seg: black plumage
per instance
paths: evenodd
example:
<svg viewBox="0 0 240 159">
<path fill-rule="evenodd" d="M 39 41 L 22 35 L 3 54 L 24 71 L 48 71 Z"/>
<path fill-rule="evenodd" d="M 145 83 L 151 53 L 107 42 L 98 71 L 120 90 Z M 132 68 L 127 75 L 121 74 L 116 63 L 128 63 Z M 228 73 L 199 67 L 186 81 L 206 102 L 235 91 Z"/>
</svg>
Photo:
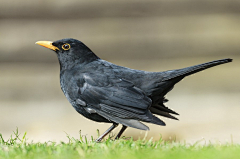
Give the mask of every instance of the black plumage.
<svg viewBox="0 0 240 159">
<path fill-rule="evenodd" d="M 60 65 L 60 82 L 61 88 L 67 98 L 77 112 L 90 119 L 99 122 L 108 122 L 114 124 L 102 135 L 95 141 L 101 141 L 104 136 L 105 136 L 120 123 L 124 126 L 116 138 L 119 138 L 123 132 L 127 127 L 131 127 L 144 130 L 150 129 L 144 124 L 141 121 L 164 126 L 164 122 L 153 114 L 162 116 L 173 119 L 178 119 L 174 116 L 179 114 L 163 105 L 168 101 L 165 96 L 174 86 L 177 82 L 181 81 L 184 77 L 195 73 L 214 66 L 230 62 L 233 60 L 231 59 L 226 59 L 218 60 L 202 64 L 181 69 L 173 70 L 162 72 L 149 72 L 137 70 L 115 65 L 101 59 L 92 52 L 88 47 L 78 40 L 72 39 L 64 39 L 53 42 L 41 41 L 37 42 L 38 44 L 56 51 Z"/>
</svg>

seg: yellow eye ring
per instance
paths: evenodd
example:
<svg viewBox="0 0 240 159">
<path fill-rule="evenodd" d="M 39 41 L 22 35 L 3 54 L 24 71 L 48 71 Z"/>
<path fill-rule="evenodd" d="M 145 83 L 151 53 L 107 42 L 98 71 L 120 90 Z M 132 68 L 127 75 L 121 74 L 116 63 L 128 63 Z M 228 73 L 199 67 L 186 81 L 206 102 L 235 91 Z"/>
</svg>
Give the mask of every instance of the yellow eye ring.
<svg viewBox="0 0 240 159">
<path fill-rule="evenodd" d="M 62 45 L 62 49 L 65 50 L 65 51 L 70 49 L 70 47 L 71 49 L 70 44 L 66 43 Z"/>
</svg>

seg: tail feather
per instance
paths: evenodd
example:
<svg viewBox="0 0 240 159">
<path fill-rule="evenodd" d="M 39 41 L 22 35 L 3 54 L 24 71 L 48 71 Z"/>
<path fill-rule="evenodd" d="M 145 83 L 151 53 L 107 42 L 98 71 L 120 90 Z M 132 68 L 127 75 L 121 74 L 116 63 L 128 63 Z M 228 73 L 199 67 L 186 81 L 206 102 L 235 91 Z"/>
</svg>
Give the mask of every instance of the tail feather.
<svg viewBox="0 0 240 159">
<path fill-rule="evenodd" d="M 168 72 L 166 76 L 164 77 L 162 81 L 167 81 L 177 77 L 184 76 L 184 77 L 198 72 L 209 68 L 212 67 L 222 64 L 232 62 L 232 59 L 228 58 L 227 59 L 223 59 L 209 62 L 193 66 L 181 69 L 169 71 L 166 72 Z"/>
<path fill-rule="evenodd" d="M 156 117 L 157 116 L 152 115 L 152 120 L 153 121 L 149 122 L 157 125 L 166 126 L 165 122 Z"/>
<path fill-rule="evenodd" d="M 155 114 L 169 118 L 173 119 L 178 120 L 177 118 L 171 115 L 167 112 L 163 111 L 161 111 L 158 109 L 154 107 L 151 107 L 150 110 L 153 114 Z"/>
<path fill-rule="evenodd" d="M 178 113 L 169 108 L 162 104 L 161 105 L 157 104 L 159 105 L 154 105 L 149 108 L 153 108 L 163 112 L 169 113 L 177 115 L 180 115 Z M 152 113 L 151 109 L 150 110 Z"/>
<path fill-rule="evenodd" d="M 164 72 L 161 72 L 162 78 L 160 83 L 159 84 L 151 94 L 153 100 L 153 104 L 150 108 L 151 113 L 178 120 L 177 118 L 171 115 L 172 114 L 179 115 L 179 114 L 172 110 L 166 107 L 163 103 L 168 101 L 163 97 L 170 91 L 171 91 L 174 85 L 181 80 L 186 76 L 190 75 L 209 68 L 212 67 L 222 64 L 231 62 L 233 60 L 228 58 L 229 59 L 225 59 L 213 61 L 193 66 L 181 69 L 168 71 Z M 154 116 L 152 123 L 160 125 L 162 124 L 158 119 L 158 118 Z"/>
</svg>

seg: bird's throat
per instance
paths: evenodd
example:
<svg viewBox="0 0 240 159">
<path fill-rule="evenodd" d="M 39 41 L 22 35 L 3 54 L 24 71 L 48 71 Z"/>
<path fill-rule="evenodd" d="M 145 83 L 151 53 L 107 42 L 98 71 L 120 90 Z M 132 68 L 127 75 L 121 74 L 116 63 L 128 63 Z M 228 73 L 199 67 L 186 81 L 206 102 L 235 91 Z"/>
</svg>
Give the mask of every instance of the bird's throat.
<svg viewBox="0 0 240 159">
<path fill-rule="evenodd" d="M 83 56 L 79 57 L 80 56 L 70 56 L 66 54 L 58 54 L 58 58 L 60 66 L 60 69 L 63 70 L 70 69 L 74 67 L 75 66 L 83 66 L 88 64 L 99 59 L 99 57 L 98 57 L 94 54 L 87 54 Z"/>
</svg>

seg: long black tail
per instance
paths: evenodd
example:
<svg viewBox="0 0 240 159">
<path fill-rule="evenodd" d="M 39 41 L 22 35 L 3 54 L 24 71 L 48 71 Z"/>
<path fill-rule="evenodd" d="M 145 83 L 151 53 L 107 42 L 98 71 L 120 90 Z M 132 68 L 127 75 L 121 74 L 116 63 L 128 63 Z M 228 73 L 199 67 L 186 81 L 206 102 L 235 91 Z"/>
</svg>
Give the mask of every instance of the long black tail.
<svg viewBox="0 0 240 159">
<path fill-rule="evenodd" d="M 166 81 L 177 77 L 184 76 L 184 77 L 198 72 L 209 68 L 212 67 L 226 63 L 232 62 L 232 59 L 228 58 L 227 59 L 223 59 L 209 62 L 197 65 L 176 70 L 168 71 L 170 73 L 161 81 Z"/>
</svg>

